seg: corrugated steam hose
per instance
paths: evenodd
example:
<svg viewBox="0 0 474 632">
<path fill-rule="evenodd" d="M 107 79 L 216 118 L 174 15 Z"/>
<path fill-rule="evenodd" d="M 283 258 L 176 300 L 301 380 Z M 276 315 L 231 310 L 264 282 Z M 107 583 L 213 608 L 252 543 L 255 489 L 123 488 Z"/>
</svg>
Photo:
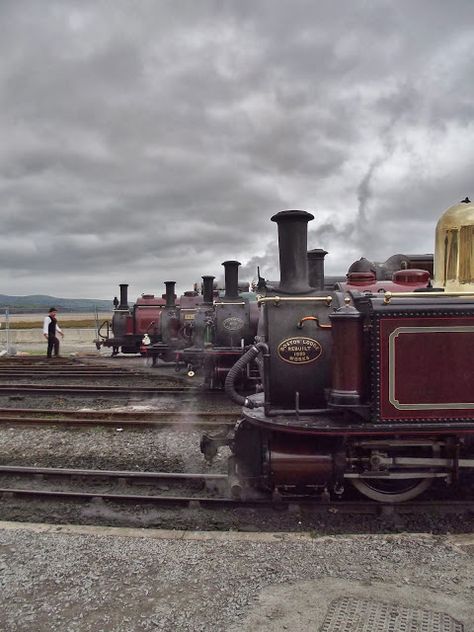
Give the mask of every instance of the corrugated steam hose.
<svg viewBox="0 0 474 632">
<path fill-rule="evenodd" d="M 225 392 L 235 403 L 248 408 L 253 408 L 257 407 L 257 404 L 237 392 L 235 388 L 235 381 L 243 369 L 262 352 L 268 352 L 268 347 L 266 343 L 260 342 L 251 347 L 231 368 L 228 373 L 225 382 Z"/>
</svg>

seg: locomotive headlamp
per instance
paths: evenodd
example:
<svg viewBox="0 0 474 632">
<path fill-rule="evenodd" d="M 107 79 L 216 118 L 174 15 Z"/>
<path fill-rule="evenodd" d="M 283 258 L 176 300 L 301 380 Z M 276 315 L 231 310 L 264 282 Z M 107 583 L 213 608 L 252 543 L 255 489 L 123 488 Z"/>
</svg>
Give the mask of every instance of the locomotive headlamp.
<svg viewBox="0 0 474 632">
<path fill-rule="evenodd" d="M 151 342 L 150 338 L 148 334 L 143 335 L 142 344 L 147 346 L 151 344 Z"/>
</svg>

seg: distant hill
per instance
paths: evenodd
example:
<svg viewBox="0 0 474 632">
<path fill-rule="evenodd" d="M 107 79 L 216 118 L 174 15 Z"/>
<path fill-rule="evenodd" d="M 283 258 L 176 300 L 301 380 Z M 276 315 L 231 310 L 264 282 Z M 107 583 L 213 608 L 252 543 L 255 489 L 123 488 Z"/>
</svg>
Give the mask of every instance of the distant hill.
<svg viewBox="0 0 474 632">
<path fill-rule="evenodd" d="M 0 294 L 0 310 L 4 311 L 7 307 L 11 313 L 38 313 L 47 311 L 52 306 L 56 307 L 59 312 L 95 312 L 96 308 L 99 311 L 110 311 L 113 307 L 111 300 L 89 299 L 81 299 L 61 298 L 44 295 L 14 296 L 4 295 Z"/>
</svg>

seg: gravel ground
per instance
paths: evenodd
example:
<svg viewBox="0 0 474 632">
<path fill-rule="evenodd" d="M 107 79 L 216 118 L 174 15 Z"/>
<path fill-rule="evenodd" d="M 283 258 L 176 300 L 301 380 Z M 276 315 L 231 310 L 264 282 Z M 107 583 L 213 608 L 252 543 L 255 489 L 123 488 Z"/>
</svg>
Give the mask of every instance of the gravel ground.
<svg viewBox="0 0 474 632">
<path fill-rule="evenodd" d="M 116 428 L 87 427 L 75 428 L 66 428 L 56 427 L 50 428 L 0 427 L 0 464 L 39 466 L 121 470 L 176 471 L 190 472 L 210 470 L 198 448 L 202 430 L 185 427 L 181 430 L 160 427 L 135 429 L 122 428 L 118 424 Z M 222 464 L 224 458 L 221 454 L 216 463 Z"/>
<path fill-rule="evenodd" d="M 211 539 L 163 539 L 69 533 L 40 533 L 20 529 L 10 530 L 0 524 L 0 576 L 2 609 L 0 615 L 0 628 L 9 632 L 48 632 L 52 631 L 85 632 L 133 632 L 137 631 L 216 632 L 247 630 L 320 629 L 296 624 L 300 617 L 316 618 L 328 592 L 334 597 L 350 593 L 364 595 L 366 599 L 380 599 L 398 607 L 423 603 L 424 609 L 446 612 L 464 624 L 464 632 L 473 632 L 474 559 L 468 554 L 451 545 L 447 539 L 430 536 L 377 536 L 318 538 L 268 537 L 263 541 L 243 540 L 232 535 Z M 278 608 L 267 606 L 268 594 L 279 594 Z M 295 607 L 296 598 L 288 595 L 306 596 L 307 605 Z"/>
</svg>

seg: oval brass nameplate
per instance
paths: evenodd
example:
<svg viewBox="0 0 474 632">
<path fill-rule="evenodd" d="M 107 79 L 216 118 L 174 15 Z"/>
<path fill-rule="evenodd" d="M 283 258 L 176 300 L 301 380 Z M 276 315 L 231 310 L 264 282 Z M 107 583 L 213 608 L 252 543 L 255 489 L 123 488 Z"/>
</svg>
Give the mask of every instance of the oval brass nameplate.
<svg viewBox="0 0 474 632">
<path fill-rule="evenodd" d="M 294 365 L 307 364 L 316 361 L 320 356 L 322 352 L 322 346 L 317 340 L 306 337 L 294 337 L 284 340 L 279 344 L 277 349 L 279 357 L 284 361 Z"/>
</svg>

